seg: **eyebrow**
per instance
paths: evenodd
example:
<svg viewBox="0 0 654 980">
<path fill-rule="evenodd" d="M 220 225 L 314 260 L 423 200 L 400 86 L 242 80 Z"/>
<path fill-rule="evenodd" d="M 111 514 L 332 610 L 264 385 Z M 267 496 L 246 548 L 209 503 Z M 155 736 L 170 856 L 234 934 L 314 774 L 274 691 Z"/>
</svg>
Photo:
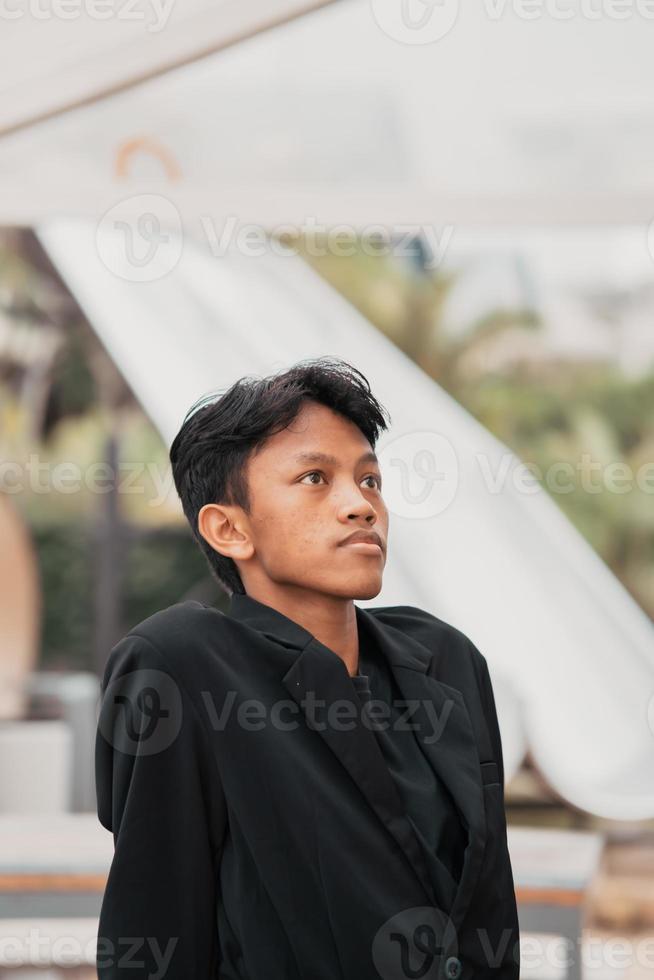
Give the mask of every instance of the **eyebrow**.
<svg viewBox="0 0 654 980">
<path fill-rule="evenodd" d="M 335 456 L 319 452 L 303 452 L 293 457 L 294 461 L 300 463 L 323 463 L 329 465 L 338 465 L 339 460 Z M 367 451 L 360 456 L 356 463 L 357 465 L 364 462 L 373 462 L 379 465 L 379 459 L 373 451 Z"/>
</svg>

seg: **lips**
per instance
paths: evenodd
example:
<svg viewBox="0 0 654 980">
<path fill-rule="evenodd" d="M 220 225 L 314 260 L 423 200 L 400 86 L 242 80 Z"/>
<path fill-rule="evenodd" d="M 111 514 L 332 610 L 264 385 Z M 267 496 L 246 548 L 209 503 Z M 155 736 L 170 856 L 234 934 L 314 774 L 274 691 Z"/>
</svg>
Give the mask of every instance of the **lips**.
<svg viewBox="0 0 654 980">
<path fill-rule="evenodd" d="M 341 542 L 342 545 L 348 545 L 358 543 L 374 544 L 379 546 L 380 549 L 383 550 L 383 543 L 381 538 L 377 532 L 371 531 L 356 531 Z"/>
</svg>

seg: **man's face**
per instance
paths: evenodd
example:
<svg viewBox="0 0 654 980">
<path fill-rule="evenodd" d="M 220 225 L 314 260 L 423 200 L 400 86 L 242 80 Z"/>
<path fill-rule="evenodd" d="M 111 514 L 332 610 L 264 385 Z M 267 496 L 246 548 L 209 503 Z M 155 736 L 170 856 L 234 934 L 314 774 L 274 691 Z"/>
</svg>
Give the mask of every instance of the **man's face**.
<svg viewBox="0 0 654 980">
<path fill-rule="evenodd" d="M 247 591 L 249 581 L 260 586 L 268 581 L 278 586 L 297 586 L 305 590 L 351 599 L 374 598 L 381 590 L 388 532 L 388 513 L 381 495 L 381 472 L 368 441 L 356 425 L 321 404 L 308 401 L 288 428 L 270 437 L 248 463 L 247 472 L 251 509 L 246 521 L 254 554 L 243 563 L 236 560 Z M 342 543 L 354 531 L 377 532 L 383 547 Z"/>
</svg>

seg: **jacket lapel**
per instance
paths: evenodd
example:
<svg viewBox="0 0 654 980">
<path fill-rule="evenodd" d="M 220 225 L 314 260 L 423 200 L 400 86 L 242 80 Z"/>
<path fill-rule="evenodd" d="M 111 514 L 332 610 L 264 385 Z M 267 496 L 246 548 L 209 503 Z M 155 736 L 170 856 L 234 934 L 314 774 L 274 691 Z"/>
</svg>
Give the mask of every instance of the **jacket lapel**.
<svg viewBox="0 0 654 980">
<path fill-rule="evenodd" d="M 463 696 L 460 691 L 438 680 L 435 674 L 435 654 L 407 634 L 378 620 L 364 609 L 357 607 L 357 615 L 362 617 L 388 661 L 403 698 L 407 701 L 408 723 L 414 726 L 417 740 L 433 770 L 451 793 L 468 836 L 460 878 L 453 906 L 449 914 L 456 929 L 460 926 L 474 891 L 486 843 L 486 825 L 484 797 L 480 761 L 474 730 Z"/>
<path fill-rule="evenodd" d="M 315 729 L 349 774 L 373 810 L 400 846 L 433 905 L 438 905 L 420 844 L 407 817 L 373 730 L 357 722 L 357 738 L 353 739 L 348 727 L 328 722 L 326 711 L 335 701 L 348 700 L 358 706 L 358 700 L 343 660 L 300 625 L 274 609 L 246 595 L 236 593 L 231 597 L 230 614 L 286 646 L 300 649 L 299 653 L 280 681 L 299 706 L 309 727 Z M 441 682 L 429 672 L 433 665 L 433 653 L 406 634 L 377 620 L 370 612 L 355 606 L 357 618 L 370 631 L 391 669 L 403 698 L 408 702 L 407 722 L 415 727 L 416 738 L 429 763 L 452 795 L 468 834 L 462 870 L 453 908 L 448 913 L 456 929 L 460 925 L 472 895 L 485 845 L 485 816 L 480 764 L 473 730 L 464 700 L 459 691 Z"/>
<path fill-rule="evenodd" d="M 328 707 L 336 702 L 352 702 L 358 712 L 359 704 L 345 665 L 341 657 L 312 637 L 282 679 L 283 684 L 302 710 L 308 727 L 314 728 L 314 718 L 318 719 L 316 730 L 347 771 L 372 808 L 402 849 L 412 869 L 417 875 L 431 902 L 437 904 L 432 885 L 420 845 L 406 816 L 396 787 L 387 767 L 376 737 L 372 729 L 356 721 L 357 737 L 353 739 L 350 717 L 346 726 L 327 718 L 326 710 L 312 712 L 311 702 Z"/>
</svg>

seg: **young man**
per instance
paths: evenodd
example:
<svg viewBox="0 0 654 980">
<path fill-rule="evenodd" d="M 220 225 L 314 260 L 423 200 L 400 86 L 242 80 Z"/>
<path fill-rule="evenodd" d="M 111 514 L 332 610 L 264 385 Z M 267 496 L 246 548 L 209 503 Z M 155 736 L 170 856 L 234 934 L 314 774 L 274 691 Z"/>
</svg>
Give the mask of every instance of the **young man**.
<svg viewBox="0 0 654 980">
<path fill-rule="evenodd" d="M 363 375 L 345 362 L 323 357 L 262 379 L 243 377 L 219 398 L 188 415 L 170 450 L 175 483 L 188 520 L 215 576 L 231 596 L 228 615 L 197 601 L 182 601 L 138 623 L 111 651 L 104 676 L 96 748 L 98 819 L 114 834 L 115 851 L 101 910 L 97 962 L 99 978 L 165 977 L 169 980 L 450 980 L 517 979 L 519 975 L 518 921 L 506 835 L 502 749 L 487 661 L 463 632 L 416 606 L 360 607 L 353 600 L 374 598 L 381 590 L 390 522 L 374 447 L 386 417 Z"/>
</svg>

